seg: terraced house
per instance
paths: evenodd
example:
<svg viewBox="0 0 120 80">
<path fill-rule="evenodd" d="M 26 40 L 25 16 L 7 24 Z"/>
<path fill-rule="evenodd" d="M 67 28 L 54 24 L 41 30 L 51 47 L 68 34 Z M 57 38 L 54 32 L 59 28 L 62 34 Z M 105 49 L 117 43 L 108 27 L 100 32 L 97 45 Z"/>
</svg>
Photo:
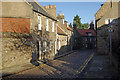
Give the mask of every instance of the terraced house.
<svg viewBox="0 0 120 80">
<path fill-rule="evenodd" d="M 21 0 L 21 2 L 2 2 L 2 14 L 1 18 L 2 22 L 2 31 L 1 29 L 2 35 L 2 66 L 3 68 L 12 66 L 17 65 L 21 65 L 28 62 L 33 61 L 41 60 L 42 61 L 53 59 L 56 53 L 56 28 L 56 21 L 57 21 L 56 17 L 50 14 L 37 2 L 33 0 Z"/>
<path fill-rule="evenodd" d="M 113 55 L 112 53 L 113 62 L 115 63 L 116 67 L 118 67 L 119 61 L 119 53 L 120 47 L 119 49 L 120 45 L 120 1 L 118 0 L 106 0 L 106 2 L 105 3 L 101 5 L 101 7 L 97 12 L 95 15 L 96 24 L 97 32 L 97 52 L 100 54 L 109 54 L 110 46 L 110 36 L 109 38 L 110 34 L 109 31 L 111 28 L 109 27 L 112 27 L 113 30 L 112 35 L 112 47 Z"/>
<path fill-rule="evenodd" d="M 73 48 L 73 29 L 72 28 L 68 26 L 68 22 L 67 24 L 67 28 L 68 40 L 68 50 L 72 50 Z"/>
<path fill-rule="evenodd" d="M 65 22 L 64 15 L 65 14 L 61 14 L 59 15 L 58 13 L 57 18 L 58 22 L 57 23 L 57 48 L 58 54 L 62 54 L 71 50 L 72 50 L 72 36 L 73 30 L 68 26 L 68 22 L 66 20 Z"/>
</svg>

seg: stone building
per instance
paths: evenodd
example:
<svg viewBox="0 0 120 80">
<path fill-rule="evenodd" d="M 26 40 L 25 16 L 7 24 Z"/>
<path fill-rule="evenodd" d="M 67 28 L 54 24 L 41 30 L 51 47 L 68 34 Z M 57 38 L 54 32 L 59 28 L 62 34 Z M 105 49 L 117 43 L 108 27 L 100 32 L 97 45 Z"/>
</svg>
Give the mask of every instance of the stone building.
<svg viewBox="0 0 120 80">
<path fill-rule="evenodd" d="M 73 46 L 73 29 L 71 28 L 67 25 L 67 29 L 68 39 L 68 50 L 72 50 Z M 68 23 L 67 22 L 67 24 L 68 24 Z"/>
<path fill-rule="evenodd" d="M 64 14 L 60 14 L 60 16 L 58 13 L 57 18 L 58 19 L 57 26 L 57 48 L 58 54 L 62 54 L 71 50 L 72 50 L 72 34 L 73 30 L 68 26 L 68 22 L 64 20 Z"/>
<path fill-rule="evenodd" d="M 116 58 L 117 60 L 119 56 L 119 52 L 120 48 L 119 49 L 120 43 L 120 26 L 119 28 L 120 24 L 120 1 L 118 0 L 107 0 L 101 7 L 97 12 L 95 15 L 96 24 L 97 34 L 97 53 L 100 54 L 107 54 L 108 56 L 110 48 L 108 47 L 110 47 L 109 42 L 110 44 L 110 40 L 109 35 L 110 37 L 109 30 L 111 26 L 113 30 L 112 35 L 112 46 L 113 56 L 111 56 L 115 59 L 113 59 L 116 64 L 118 64 L 115 60 Z"/>
<path fill-rule="evenodd" d="M 17 65 L 21 65 L 28 62 L 33 61 L 41 60 L 42 61 L 53 59 L 55 55 L 56 51 L 56 28 L 56 23 L 57 19 L 52 15 L 48 14 L 48 12 L 37 2 L 33 0 L 21 0 L 21 2 L 2 2 L 2 14 L 1 18 L 2 22 L 2 30 L 1 28 L 2 36 L 2 64 L 3 62 L 2 67 L 5 68 Z"/>
<path fill-rule="evenodd" d="M 86 29 L 74 29 L 74 33 L 75 31 L 73 38 L 74 39 L 73 48 L 74 50 L 79 49 L 95 49 L 96 47 L 96 34 L 94 30 Z"/>
<path fill-rule="evenodd" d="M 74 19 L 73 26 L 73 42 L 74 40 L 73 45 L 73 50 L 80 49 L 95 49 L 96 47 L 96 33 L 94 29 L 94 24 L 92 23 L 91 22 L 90 29 L 78 29 L 76 25 L 76 21 Z"/>
<path fill-rule="evenodd" d="M 65 31 L 58 25 L 57 26 L 57 55 L 64 54 L 66 51 L 67 53 L 67 35 Z"/>
</svg>

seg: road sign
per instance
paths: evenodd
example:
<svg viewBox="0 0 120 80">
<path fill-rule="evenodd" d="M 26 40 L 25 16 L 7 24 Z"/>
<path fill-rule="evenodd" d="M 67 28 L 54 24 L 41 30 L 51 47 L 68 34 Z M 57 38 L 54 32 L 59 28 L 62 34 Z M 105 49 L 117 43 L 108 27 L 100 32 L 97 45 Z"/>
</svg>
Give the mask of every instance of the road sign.
<svg viewBox="0 0 120 80">
<path fill-rule="evenodd" d="M 112 27 L 109 27 L 108 30 L 109 32 L 113 32 L 113 31 Z"/>
</svg>

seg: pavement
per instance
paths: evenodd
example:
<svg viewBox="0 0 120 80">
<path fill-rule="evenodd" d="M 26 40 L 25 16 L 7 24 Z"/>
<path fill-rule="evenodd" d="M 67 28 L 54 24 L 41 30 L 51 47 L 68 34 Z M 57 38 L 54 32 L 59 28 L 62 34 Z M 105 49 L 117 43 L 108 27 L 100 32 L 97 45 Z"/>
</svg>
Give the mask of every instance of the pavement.
<svg viewBox="0 0 120 80">
<path fill-rule="evenodd" d="M 24 65 L 17 65 L 13 66 L 0 70 L 0 73 L 2 76 L 0 76 L 0 78 L 3 77 L 5 77 L 17 74 L 34 68 L 37 67 L 29 62 L 28 63 L 24 63 Z M 71 51 L 67 52 L 61 55 L 55 56 L 54 60 L 67 55 L 73 52 L 74 51 Z M 40 63 L 38 64 L 42 65 L 45 63 L 39 61 L 35 63 L 34 64 Z M 2 73 L 3 74 L 1 74 L 1 73 Z"/>
<path fill-rule="evenodd" d="M 82 75 L 83 73 L 82 78 L 101 78 L 99 79 L 103 78 L 101 79 L 105 78 L 109 79 L 120 80 L 119 74 L 120 74 L 118 70 L 112 65 L 110 64 L 110 60 L 108 55 L 95 55 L 86 68 L 83 72 Z"/>
</svg>

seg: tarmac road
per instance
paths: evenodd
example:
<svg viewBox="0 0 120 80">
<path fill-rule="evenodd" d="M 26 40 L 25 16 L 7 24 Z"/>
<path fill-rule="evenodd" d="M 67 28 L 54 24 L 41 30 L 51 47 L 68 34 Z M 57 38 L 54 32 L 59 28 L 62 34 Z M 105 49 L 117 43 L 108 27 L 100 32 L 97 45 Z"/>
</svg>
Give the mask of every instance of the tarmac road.
<svg viewBox="0 0 120 80">
<path fill-rule="evenodd" d="M 78 50 L 68 55 L 57 59 L 48 63 L 49 64 L 44 64 L 37 67 L 23 72 L 13 75 L 6 77 L 9 78 L 79 78 L 80 76 L 80 74 L 84 69 L 92 58 L 94 54 L 94 52 L 93 54 L 94 50 Z M 79 73 L 79 77 L 78 75 Z"/>
</svg>

